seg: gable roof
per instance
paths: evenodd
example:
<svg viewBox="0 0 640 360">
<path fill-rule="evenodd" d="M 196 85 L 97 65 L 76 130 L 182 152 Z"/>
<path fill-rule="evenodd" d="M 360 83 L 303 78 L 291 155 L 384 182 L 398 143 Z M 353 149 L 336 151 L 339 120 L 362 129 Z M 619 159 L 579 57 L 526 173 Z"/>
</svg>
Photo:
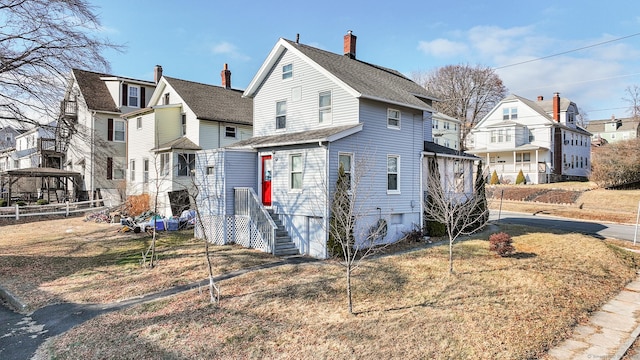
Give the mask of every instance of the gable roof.
<svg viewBox="0 0 640 360">
<path fill-rule="evenodd" d="M 72 73 L 77 83 L 81 93 L 89 109 L 93 110 L 111 112 L 120 112 L 113 99 L 105 83 L 100 77 L 110 77 L 111 75 L 84 70 L 76 69 L 72 69 Z"/>
<path fill-rule="evenodd" d="M 180 150 L 191 150 L 195 151 L 203 149 L 185 136 L 182 137 L 175 139 L 160 145 L 157 147 L 150 150 L 157 152 L 163 151 Z"/>
<path fill-rule="evenodd" d="M 614 131 L 636 131 L 640 123 L 640 120 L 635 120 L 632 118 L 622 118 L 624 119 L 619 119 L 611 120 L 613 119 L 601 120 L 590 120 L 586 126 L 586 128 L 589 132 L 596 133 L 601 132 L 605 132 L 605 124 L 619 122 L 620 126 Z"/>
<path fill-rule="evenodd" d="M 244 96 L 253 97 L 264 81 L 273 67 L 284 52 L 291 51 L 341 86 L 355 97 L 375 100 L 418 109 L 432 111 L 431 102 L 436 99 L 422 87 L 399 72 L 395 70 L 379 66 L 341 55 L 333 53 L 306 45 L 281 38 L 271 52 L 266 60 L 245 91 Z"/>
<path fill-rule="evenodd" d="M 255 136 L 245 140 L 239 141 L 227 147 L 229 148 L 261 148 L 277 146 L 282 146 L 302 144 L 308 143 L 329 142 L 335 141 L 358 132 L 362 130 L 364 124 L 360 123 L 355 125 L 346 125 L 292 133 L 284 133 L 275 135 L 261 136 Z"/>
<path fill-rule="evenodd" d="M 182 99 L 192 110 L 198 119 L 225 122 L 248 125 L 253 125 L 253 103 L 252 99 L 242 97 L 242 91 L 234 89 L 228 89 L 224 87 L 204 84 L 163 76 L 167 83 L 179 94 Z"/>
</svg>

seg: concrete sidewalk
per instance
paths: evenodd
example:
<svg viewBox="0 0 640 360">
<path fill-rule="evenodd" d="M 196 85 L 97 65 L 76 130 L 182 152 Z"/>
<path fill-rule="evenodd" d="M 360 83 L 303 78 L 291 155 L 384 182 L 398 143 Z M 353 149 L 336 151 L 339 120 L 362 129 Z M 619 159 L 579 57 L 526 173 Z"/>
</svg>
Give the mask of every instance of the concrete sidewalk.
<svg viewBox="0 0 640 360">
<path fill-rule="evenodd" d="M 550 359 L 621 359 L 640 333 L 640 276 L 625 287 L 618 295 L 609 301 L 598 311 L 593 314 L 587 324 L 576 327 L 571 337 L 554 348 L 550 349 L 548 353 Z"/>
</svg>

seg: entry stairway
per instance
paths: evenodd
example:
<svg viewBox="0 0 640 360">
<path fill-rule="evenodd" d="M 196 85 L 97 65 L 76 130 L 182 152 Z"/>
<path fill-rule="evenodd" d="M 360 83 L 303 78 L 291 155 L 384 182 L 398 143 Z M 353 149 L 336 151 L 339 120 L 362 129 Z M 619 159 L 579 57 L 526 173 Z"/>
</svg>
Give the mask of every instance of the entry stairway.
<svg viewBox="0 0 640 360">
<path fill-rule="evenodd" d="M 299 251 L 292 240 L 291 237 L 283 225 L 277 214 L 274 213 L 272 209 L 267 209 L 267 211 L 277 227 L 275 234 L 275 246 L 274 255 L 279 256 L 288 256 L 299 255 Z"/>
</svg>

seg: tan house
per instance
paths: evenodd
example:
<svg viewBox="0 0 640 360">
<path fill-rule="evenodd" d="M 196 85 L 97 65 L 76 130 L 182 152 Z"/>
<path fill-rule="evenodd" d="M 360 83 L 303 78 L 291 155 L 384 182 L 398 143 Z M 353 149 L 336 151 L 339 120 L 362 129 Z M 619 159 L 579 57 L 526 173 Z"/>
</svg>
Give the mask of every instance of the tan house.
<svg viewBox="0 0 640 360">
<path fill-rule="evenodd" d="M 242 90 L 231 89 L 231 72 L 225 64 L 221 74 L 222 82 L 221 86 L 210 85 L 163 76 L 161 65 L 155 68 L 156 89 L 150 97 L 149 106 L 121 116 L 127 123 L 127 195 L 137 195 L 145 193 L 152 195 L 158 194 L 158 212 L 165 216 L 180 215 L 180 206 L 175 204 L 185 198 L 185 192 L 192 188 L 196 151 L 223 147 L 252 136 L 252 100 L 242 97 Z M 174 194 L 177 199 L 171 207 L 170 199 Z"/>
</svg>

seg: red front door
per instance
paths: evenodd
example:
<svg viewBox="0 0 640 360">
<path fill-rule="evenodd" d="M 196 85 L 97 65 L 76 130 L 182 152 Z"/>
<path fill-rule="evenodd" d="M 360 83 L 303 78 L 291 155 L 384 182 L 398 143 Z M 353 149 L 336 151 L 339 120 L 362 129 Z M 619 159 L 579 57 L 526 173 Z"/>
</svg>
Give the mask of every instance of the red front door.
<svg viewBox="0 0 640 360">
<path fill-rule="evenodd" d="M 271 192 L 272 170 L 272 155 L 262 156 L 262 199 L 263 205 L 267 206 L 271 206 L 271 196 L 272 190 Z"/>
</svg>

